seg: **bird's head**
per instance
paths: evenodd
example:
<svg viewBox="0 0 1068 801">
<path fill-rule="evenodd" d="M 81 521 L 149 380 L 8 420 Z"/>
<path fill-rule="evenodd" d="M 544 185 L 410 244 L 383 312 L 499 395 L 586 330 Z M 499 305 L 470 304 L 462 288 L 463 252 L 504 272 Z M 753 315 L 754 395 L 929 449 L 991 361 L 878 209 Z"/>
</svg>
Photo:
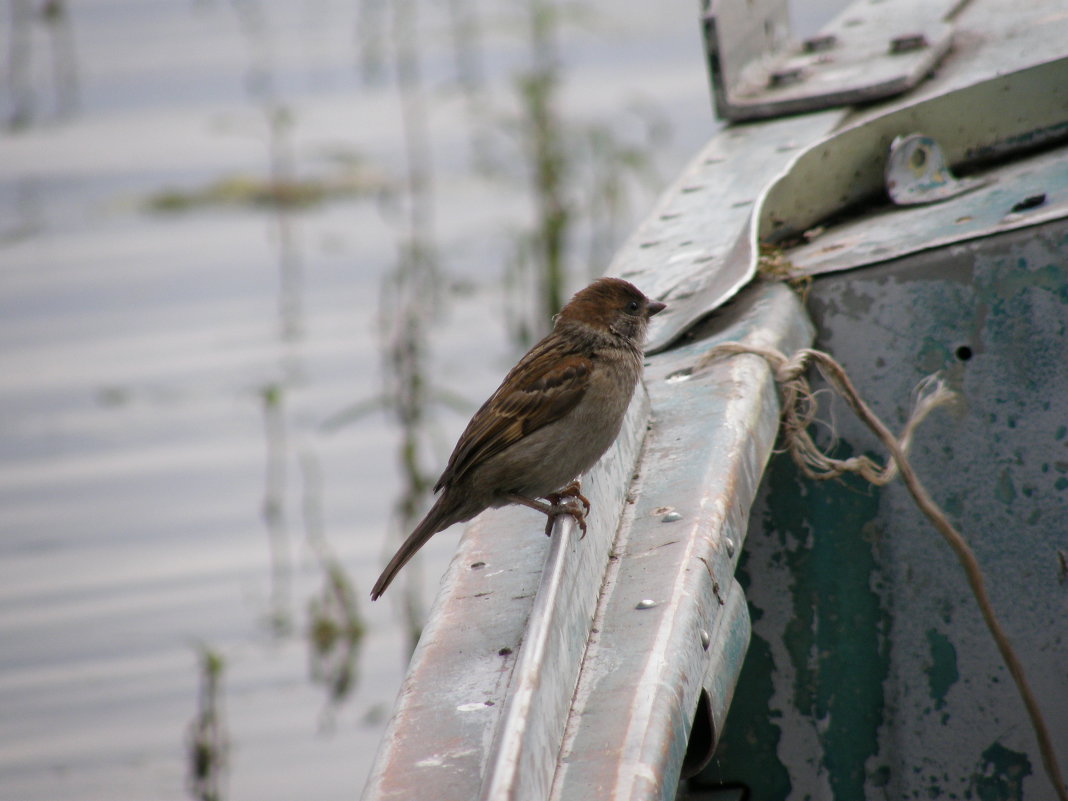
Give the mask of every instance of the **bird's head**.
<svg viewBox="0 0 1068 801">
<path fill-rule="evenodd" d="M 640 348 L 644 340 L 649 318 L 665 308 L 665 304 L 648 298 L 632 284 L 622 279 L 608 277 L 598 279 L 575 294 L 556 317 L 556 325 L 578 324 L 603 333 L 608 333 L 631 341 Z"/>
</svg>

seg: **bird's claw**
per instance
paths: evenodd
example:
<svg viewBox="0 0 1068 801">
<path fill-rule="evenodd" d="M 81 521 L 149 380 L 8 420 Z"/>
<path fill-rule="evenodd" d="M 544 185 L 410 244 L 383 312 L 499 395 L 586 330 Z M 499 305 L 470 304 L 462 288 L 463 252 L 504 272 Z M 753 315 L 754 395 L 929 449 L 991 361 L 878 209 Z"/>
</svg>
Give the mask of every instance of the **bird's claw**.
<svg viewBox="0 0 1068 801">
<path fill-rule="evenodd" d="M 584 538 L 587 532 L 587 527 L 585 519 L 591 508 L 590 503 L 580 492 L 581 486 L 576 479 L 559 492 L 545 496 L 551 505 L 547 513 L 546 536 L 550 536 L 556 517 L 563 514 L 571 515 L 580 529 L 580 540 Z M 577 505 L 576 501 L 581 503 L 581 508 Z"/>
<path fill-rule="evenodd" d="M 569 500 L 563 503 L 553 504 L 552 508 L 547 514 L 547 521 L 545 531 L 546 536 L 551 536 L 552 530 L 557 517 L 563 515 L 570 515 L 575 521 L 581 531 L 580 540 L 584 538 L 587 532 L 587 525 L 585 521 L 585 514 L 581 507 Z"/>
<path fill-rule="evenodd" d="M 581 485 L 579 480 L 575 479 L 559 492 L 554 494 L 557 502 L 563 498 L 575 498 L 581 502 L 587 515 L 590 511 L 591 507 L 589 500 L 581 493 Z"/>
</svg>

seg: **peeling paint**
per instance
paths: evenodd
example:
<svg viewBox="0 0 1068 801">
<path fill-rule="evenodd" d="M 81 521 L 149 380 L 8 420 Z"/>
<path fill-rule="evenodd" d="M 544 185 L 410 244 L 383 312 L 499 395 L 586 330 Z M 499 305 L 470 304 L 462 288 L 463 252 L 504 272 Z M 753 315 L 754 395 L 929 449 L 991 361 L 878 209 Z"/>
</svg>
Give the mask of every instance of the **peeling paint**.
<svg viewBox="0 0 1068 801">
<path fill-rule="evenodd" d="M 784 801 L 791 797 L 792 786 L 788 770 L 777 755 L 782 732 L 778 721 L 783 713 L 773 708 L 775 662 L 769 641 L 753 633 L 720 742 L 713 760 L 700 778 L 700 784 L 721 785 L 743 783 L 748 789 L 749 797 L 766 801 Z M 738 581 L 748 594 L 749 578 L 747 567 L 748 553 L 743 551 L 736 574 Z M 749 613 L 753 622 L 763 616 L 763 612 L 749 603 Z"/>
<path fill-rule="evenodd" d="M 1005 504 L 1010 505 L 1016 500 L 1017 494 L 1011 474 L 1008 468 L 1004 468 L 1000 473 L 994 489 L 994 496 L 1000 501 Z"/>
<path fill-rule="evenodd" d="M 940 710 L 946 706 L 946 697 L 950 689 L 961 678 L 958 669 L 956 648 L 946 635 L 933 628 L 927 630 L 926 635 L 930 652 L 930 663 L 925 669 L 928 679 L 930 696 L 935 705 L 935 709 Z M 943 723 L 948 719 L 948 712 L 943 717 Z"/>
<path fill-rule="evenodd" d="M 879 532 L 874 522 L 878 514 L 878 495 L 862 482 L 851 478 L 836 482 L 815 483 L 799 478 L 791 460 L 776 459 L 769 472 L 774 502 L 768 513 L 768 529 L 789 533 L 786 561 L 795 582 L 790 590 L 793 617 L 786 627 L 785 642 L 795 673 L 793 693 L 795 707 L 810 718 L 814 733 L 820 738 L 828 782 L 836 799 L 863 798 L 867 760 L 878 753 L 878 730 L 884 719 L 883 683 L 889 670 L 886 636 L 890 618 L 872 587 L 878 569 L 875 550 Z M 808 484 L 805 503 L 800 504 L 797 483 Z M 853 455 L 842 447 L 841 459 Z"/>
<path fill-rule="evenodd" d="M 972 778 L 972 790 L 977 801 L 1023 801 L 1023 780 L 1033 772 L 1030 761 L 1025 754 L 1011 750 L 995 742 L 982 753 L 980 763 Z"/>
</svg>

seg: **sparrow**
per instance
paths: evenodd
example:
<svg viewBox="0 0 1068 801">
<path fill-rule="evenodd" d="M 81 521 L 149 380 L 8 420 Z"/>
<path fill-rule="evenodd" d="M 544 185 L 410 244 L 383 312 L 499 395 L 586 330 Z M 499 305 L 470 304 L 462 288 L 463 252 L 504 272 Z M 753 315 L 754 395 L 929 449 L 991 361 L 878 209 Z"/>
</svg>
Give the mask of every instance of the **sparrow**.
<svg viewBox="0 0 1068 801">
<path fill-rule="evenodd" d="M 617 437 L 642 370 L 642 350 L 649 318 L 666 308 L 664 303 L 650 299 L 626 280 L 602 277 L 574 295 L 554 319 L 554 329 L 519 360 L 497 389 L 468 422 L 433 490 L 441 495 L 389 562 L 371 591 L 372 601 L 381 596 L 400 570 L 433 535 L 456 523 L 469 520 L 485 510 L 519 503 L 547 514 L 546 535 L 559 514 L 571 514 L 585 533 L 585 513 L 590 509 L 576 478 L 593 466 Z"/>
</svg>

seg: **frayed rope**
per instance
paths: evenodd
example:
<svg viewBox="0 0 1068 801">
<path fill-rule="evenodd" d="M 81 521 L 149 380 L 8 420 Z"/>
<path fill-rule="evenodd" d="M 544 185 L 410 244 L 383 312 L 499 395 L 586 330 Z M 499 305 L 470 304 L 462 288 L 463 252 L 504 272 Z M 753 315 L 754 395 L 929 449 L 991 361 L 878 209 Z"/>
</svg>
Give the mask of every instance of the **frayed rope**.
<svg viewBox="0 0 1068 801">
<path fill-rule="evenodd" d="M 906 456 L 916 429 L 931 411 L 954 400 L 955 396 L 936 375 L 924 379 L 915 389 L 912 411 L 899 437 L 895 436 L 861 399 L 843 367 L 828 354 L 814 349 L 800 349 L 789 358 L 775 349 L 732 342 L 720 344 L 704 355 L 695 368 L 694 372 L 727 355 L 752 354 L 763 358 L 770 366 L 782 396 L 782 438 L 784 446 L 804 475 L 814 480 L 825 480 L 853 472 L 878 487 L 887 484 L 899 474 L 920 510 L 925 514 L 953 550 L 964 571 L 983 618 L 1015 683 L 1030 718 L 1046 773 L 1060 800 L 1068 801 L 1068 794 L 1040 708 L 1025 678 L 1023 667 L 995 615 L 985 587 L 985 581 L 977 560 L 969 545 L 927 493 Z M 818 402 L 805 376 L 810 366 L 814 366 L 830 386 L 878 438 L 890 454 L 885 466 L 863 455 L 841 460 L 830 457 L 816 445 L 809 432 L 816 419 Z"/>
</svg>

